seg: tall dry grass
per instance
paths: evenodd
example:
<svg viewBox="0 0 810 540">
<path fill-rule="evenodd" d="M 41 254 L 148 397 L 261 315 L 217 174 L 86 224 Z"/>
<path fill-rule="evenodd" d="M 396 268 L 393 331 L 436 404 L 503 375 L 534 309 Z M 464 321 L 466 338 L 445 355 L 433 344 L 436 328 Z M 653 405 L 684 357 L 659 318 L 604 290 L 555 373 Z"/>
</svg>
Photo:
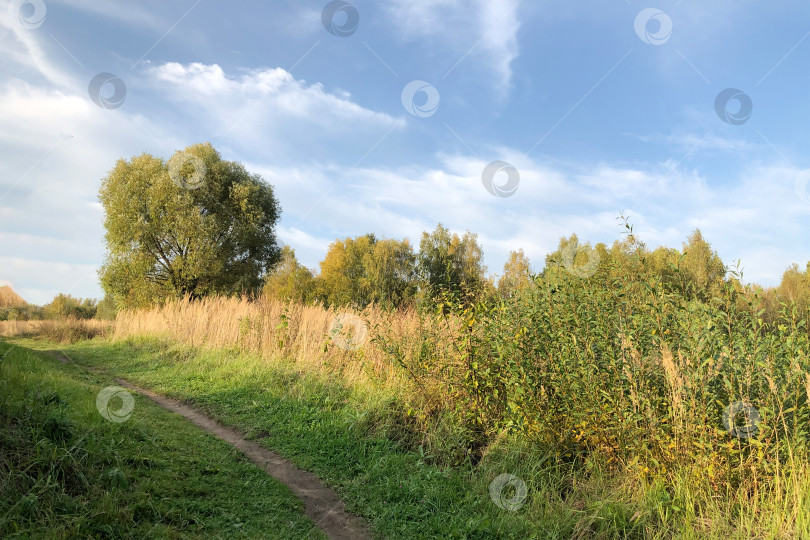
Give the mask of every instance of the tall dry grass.
<svg viewBox="0 0 810 540">
<path fill-rule="evenodd" d="M 71 318 L 63 320 L 0 321 L 0 337 L 16 337 L 39 336 L 61 343 L 72 343 L 82 339 L 88 339 L 107 335 L 111 327 L 111 322 L 93 319 L 87 320 Z"/>
<path fill-rule="evenodd" d="M 422 316 L 412 311 L 389 311 L 370 306 L 363 310 L 335 310 L 316 305 L 305 305 L 266 299 L 255 301 L 244 298 L 211 297 L 199 300 L 179 299 L 146 310 L 125 310 L 119 313 L 115 321 L 113 335 L 116 339 L 140 336 L 162 336 L 193 346 L 231 349 L 258 354 L 269 361 L 293 361 L 300 369 L 332 376 L 338 374 L 347 383 L 366 383 L 402 389 L 425 386 L 430 383 L 414 375 L 413 368 L 405 364 L 424 356 L 427 336 L 432 336 L 431 343 L 449 352 L 458 330 L 452 319 L 439 320 Z M 352 326 L 352 320 L 360 322 Z"/>
<path fill-rule="evenodd" d="M 414 427 L 427 440 L 431 435 L 431 424 L 442 411 L 454 412 L 472 435 L 468 445 L 481 452 L 503 431 L 519 431 L 563 455 L 602 455 L 609 463 L 645 467 L 650 460 L 665 470 L 687 463 L 724 468 L 752 450 L 727 435 L 722 419 L 723 408 L 735 402 L 753 401 L 767 419 L 759 433 L 768 433 L 765 449 L 778 452 L 771 442 L 788 437 L 792 440 L 805 414 L 810 367 L 800 329 L 784 330 L 785 336 L 751 331 L 742 318 L 730 335 L 719 323 L 727 314 L 711 307 L 678 306 L 669 298 L 651 300 L 651 307 L 626 316 L 609 290 L 595 283 L 587 289 L 574 282 L 567 294 L 539 288 L 531 298 L 516 299 L 511 305 L 485 312 L 472 310 L 452 316 L 431 316 L 412 311 L 387 311 L 372 306 L 360 311 L 327 309 L 321 306 L 223 297 L 172 300 L 150 309 L 119 312 L 112 334 L 117 339 L 139 336 L 162 336 L 191 346 L 234 350 L 260 355 L 269 362 L 292 362 L 301 372 L 318 373 L 360 387 L 372 386 L 396 392 L 403 403 L 414 411 Z M 340 346 L 349 335 L 334 325 L 346 316 L 363 321 L 359 347 Z M 662 312 L 653 303 L 660 303 L 670 321 L 665 329 L 655 329 Z M 795 410 L 786 417 L 780 414 L 792 402 Z M 760 452 L 759 464 L 769 457 Z"/>
</svg>

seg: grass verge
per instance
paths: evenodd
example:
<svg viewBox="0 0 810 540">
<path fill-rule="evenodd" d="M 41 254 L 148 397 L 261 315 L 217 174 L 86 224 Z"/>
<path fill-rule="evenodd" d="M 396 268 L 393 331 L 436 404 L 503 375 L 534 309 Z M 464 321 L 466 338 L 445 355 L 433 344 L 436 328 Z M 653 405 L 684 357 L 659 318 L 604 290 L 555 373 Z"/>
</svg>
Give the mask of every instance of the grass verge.
<svg viewBox="0 0 810 540">
<path fill-rule="evenodd" d="M 0 537 L 9 538 L 325 538 L 302 512 L 302 504 L 287 488 L 244 459 L 242 455 L 226 443 L 203 432 L 179 416 L 168 413 L 142 396 L 134 395 L 134 411 L 126 421 L 118 423 L 105 420 L 95 406 L 100 389 L 113 384 L 111 380 L 23 347 L 0 341 Z M 50 348 L 37 341 L 37 348 Z"/>
</svg>

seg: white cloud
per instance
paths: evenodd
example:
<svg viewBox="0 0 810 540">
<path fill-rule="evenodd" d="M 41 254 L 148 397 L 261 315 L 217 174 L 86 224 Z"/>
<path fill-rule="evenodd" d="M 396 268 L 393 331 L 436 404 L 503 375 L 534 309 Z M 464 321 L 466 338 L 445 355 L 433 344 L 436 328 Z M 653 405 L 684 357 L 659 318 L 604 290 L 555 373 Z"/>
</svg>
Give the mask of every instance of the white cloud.
<svg viewBox="0 0 810 540">
<path fill-rule="evenodd" d="M 405 120 L 365 108 L 353 102 L 344 92 L 330 93 L 320 83 L 311 84 L 296 79 L 282 68 L 246 70 L 236 77 L 229 77 L 219 65 L 168 63 L 152 67 L 147 72 L 155 89 L 164 98 L 176 104 L 177 110 L 184 114 L 185 124 L 192 125 L 196 138 L 201 134 L 213 142 L 226 141 L 244 153 L 262 155 L 269 159 L 293 161 L 297 159 L 317 159 L 319 155 L 347 152 L 357 152 L 357 148 L 369 148 L 387 131 L 404 127 Z"/>
<path fill-rule="evenodd" d="M 511 62 L 519 55 L 517 35 L 520 28 L 517 12 L 520 2 L 515 0 L 394 0 L 386 5 L 396 26 L 407 40 L 413 41 L 425 38 L 450 44 L 458 55 L 459 62 L 481 60 L 494 74 L 495 85 L 502 94 L 509 90 L 512 78 Z M 453 68 L 452 63 L 447 69 Z"/>
<path fill-rule="evenodd" d="M 66 293 L 81 297 L 99 297 L 94 288 L 81 285 L 97 281 L 96 264 L 78 264 L 37 259 L 27 259 L 14 257 L 0 256 L 0 268 L 11 275 L 17 277 L 10 282 L 17 284 L 12 289 L 28 302 L 41 305 L 47 303 L 58 293 Z"/>
<path fill-rule="evenodd" d="M 345 93 L 329 94 L 319 82 L 308 86 L 305 81 L 297 80 L 287 71 L 281 68 L 252 70 L 244 72 L 239 78 L 229 78 L 219 65 L 207 65 L 199 63 L 184 65 L 173 62 L 150 68 L 149 72 L 156 80 L 167 83 L 174 87 L 168 97 L 180 101 L 193 101 L 213 111 L 236 113 L 247 108 L 249 100 L 261 99 L 267 102 L 261 109 L 280 108 L 281 112 L 300 119 L 318 119 L 326 126 L 332 117 L 344 121 L 376 123 L 384 126 L 403 125 L 403 121 L 384 114 L 366 109 L 350 101 Z"/>
<path fill-rule="evenodd" d="M 96 199 L 100 181 L 119 157 L 130 157 L 146 150 L 160 155 L 179 143 L 172 135 L 139 115 L 101 109 L 86 98 L 60 91 L 39 88 L 15 79 L 0 88 L 0 243 L 3 247 L 0 276 L 20 285 L 20 292 L 28 301 L 39 303 L 50 301 L 56 290 L 80 296 L 100 296 L 95 270 L 103 259 L 103 233 L 101 209 Z"/>
<path fill-rule="evenodd" d="M 714 150 L 733 153 L 749 152 L 759 146 L 743 139 L 729 138 L 716 135 L 710 131 L 704 134 L 696 133 L 681 133 L 665 135 L 661 134 L 639 135 L 628 133 L 624 134 L 643 142 L 658 143 L 664 143 L 689 154 Z"/>
<path fill-rule="evenodd" d="M 76 79 L 69 75 L 48 58 L 48 54 L 37 33 L 22 28 L 11 22 L 3 9 L 0 13 L 0 31 L 5 32 L 2 42 L 3 54 L 0 58 L 0 70 L 14 77 L 43 80 L 52 85 L 63 88 L 76 87 Z"/>
</svg>

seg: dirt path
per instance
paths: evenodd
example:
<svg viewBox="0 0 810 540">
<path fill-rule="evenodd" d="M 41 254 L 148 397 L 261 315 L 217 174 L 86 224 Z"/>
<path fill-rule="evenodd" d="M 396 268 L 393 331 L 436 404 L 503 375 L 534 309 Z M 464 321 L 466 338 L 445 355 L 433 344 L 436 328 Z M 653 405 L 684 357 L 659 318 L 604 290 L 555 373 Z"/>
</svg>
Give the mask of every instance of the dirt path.
<svg viewBox="0 0 810 540">
<path fill-rule="evenodd" d="M 122 379 L 115 379 L 117 384 L 147 397 L 166 410 L 180 414 L 199 427 L 225 441 L 241 451 L 253 462 L 274 478 L 283 483 L 304 503 L 304 511 L 329 538 L 337 540 L 370 540 L 372 536 L 360 518 L 348 513 L 336 493 L 312 473 L 298 468 L 289 461 L 255 442 L 245 438 L 244 434 L 233 428 L 222 424 L 202 413 L 178 401 L 159 395 L 130 383 Z M 47 351 L 62 363 L 72 362 L 70 358 L 57 351 Z M 107 374 L 104 370 L 83 366 L 93 372 Z"/>
</svg>

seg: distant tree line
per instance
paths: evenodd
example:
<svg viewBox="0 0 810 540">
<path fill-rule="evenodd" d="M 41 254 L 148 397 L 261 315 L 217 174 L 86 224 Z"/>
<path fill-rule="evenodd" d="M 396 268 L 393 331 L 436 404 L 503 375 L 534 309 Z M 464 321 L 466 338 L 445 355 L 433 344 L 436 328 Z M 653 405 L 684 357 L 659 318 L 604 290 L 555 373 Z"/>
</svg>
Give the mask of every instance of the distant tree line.
<svg viewBox="0 0 810 540">
<path fill-rule="evenodd" d="M 118 308 L 146 307 L 173 297 L 199 298 L 212 295 L 247 295 L 331 306 L 436 307 L 451 299 L 459 305 L 508 299 L 541 282 L 549 283 L 564 279 L 595 279 L 610 284 L 627 278 L 658 279 L 668 291 L 709 303 L 730 285 L 743 290 L 742 277 L 720 259 L 698 229 L 694 231 L 680 249 L 661 247 L 650 249 L 633 235 L 631 226 L 625 221 L 626 236 L 610 245 L 580 243 L 576 235 L 561 239 L 556 250 L 546 256 L 544 268 L 535 273 L 523 250 L 511 251 L 499 276 L 488 275 L 483 262 L 483 251 L 474 232 L 453 233 L 440 223 L 433 231 L 422 234 L 417 247 L 406 240 L 381 238 L 372 233 L 335 240 L 316 270 L 307 268 L 298 261 L 293 247 L 279 247 L 274 228 L 282 212 L 272 186 L 237 162 L 225 161 L 209 143 L 193 145 L 175 153 L 169 161 L 147 154 L 119 160 L 102 182 L 99 197 L 105 212 L 107 259 L 98 274 L 107 297 L 94 308 L 107 317 Z M 762 297 L 769 311 L 776 312 L 781 302 L 793 302 L 802 309 L 810 309 L 810 262 L 807 269 L 790 266 L 778 287 L 767 289 L 748 286 Z M 91 312 L 92 306 L 57 307 L 78 317 Z"/>
<path fill-rule="evenodd" d="M 81 319 L 87 319 L 96 318 L 110 320 L 115 318 L 115 306 L 112 298 L 107 296 L 102 300 L 76 298 L 70 295 L 61 293 L 56 295 L 52 301 L 42 306 L 30 304 L 18 306 L 0 308 L 0 321 L 11 320 L 58 320 L 70 318 Z"/>
<path fill-rule="evenodd" d="M 500 276 L 487 276 L 481 248 L 474 233 L 454 234 L 440 224 L 433 232 L 423 232 L 418 251 L 414 251 L 408 240 L 381 240 L 372 234 L 332 242 L 318 272 L 307 268 L 297 261 L 294 250 L 287 245 L 282 251 L 281 262 L 266 278 L 263 292 L 266 296 L 284 301 L 319 302 L 327 305 L 363 307 L 372 303 L 393 308 L 435 304 L 438 298 L 447 296 L 476 301 L 496 301 L 500 298 L 508 298 L 531 286 L 536 279 L 552 280 L 575 277 L 581 279 L 603 279 L 608 282 L 647 275 L 656 276 L 667 289 L 685 297 L 706 301 L 716 298 L 729 282 L 742 289 L 741 276 L 724 263 L 699 230 L 695 230 L 679 249 L 660 246 L 652 251 L 632 234 L 608 247 L 604 244 L 580 244 L 576 235 L 560 239 L 557 249 L 546 256 L 544 268 L 535 274 L 523 250 L 510 251 Z M 810 262 L 803 272 L 795 264 L 785 272 L 780 285 L 770 289 L 753 286 L 775 310 L 780 301 L 793 301 L 802 309 L 810 309 Z"/>
<path fill-rule="evenodd" d="M 795 264 L 786 270 L 778 286 L 766 289 L 755 285 L 743 286 L 741 273 L 726 265 L 697 228 L 691 233 L 680 249 L 661 246 L 651 250 L 634 235 L 628 224 L 628 234 L 611 245 L 580 243 L 576 235 L 560 239 L 557 249 L 546 256 L 544 269 L 535 273 L 523 250 L 510 251 L 500 276 L 488 276 L 483 262 L 483 252 L 475 234 L 468 232 L 459 237 L 440 224 L 434 231 L 423 233 L 417 252 L 407 240 L 379 239 L 372 234 L 332 242 L 318 272 L 297 262 L 294 249 L 287 246 L 282 250 L 281 263 L 265 278 L 264 295 L 273 299 L 330 305 L 364 307 L 372 303 L 391 308 L 434 306 L 442 299 L 452 297 L 464 304 L 474 301 L 493 302 L 515 296 L 539 281 L 552 283 L 562 279 L 601 279 L 608 285 L 621 280 L 642 281 L 646 278 L 659 280 L 665 289 L 684 298 L 709 302 L 719 297 L 726 286 L 754 291 L 762 297 L 768 315 L 778 312 L 780 302 L 793 302 L 802 313 L 810 309 L 810 262 L 803 271 Z"/>
<path fill-rule="evenodd" d="M 482 251 L 475 234 L 467 232 L 461 237 L 439 224 L 433 232 L 424 232 L 416 253 L 408 240 L 379 239 L 373 234 L 333 241 L 317 273 L 304 267 L 298 262 L 293 249 L 287 246 L 282 250 L 281 263 L 266 278 L 263 292 L 266 296 L 284 301 L 319 302 L 327 305 L 364 307 L 372 303 L 384 307 L 396 308 L 434 301 L 440 295 L 449 293 L 458 297 L 475 298 L 493 287 L 486 277 Z"/>
</svg>

